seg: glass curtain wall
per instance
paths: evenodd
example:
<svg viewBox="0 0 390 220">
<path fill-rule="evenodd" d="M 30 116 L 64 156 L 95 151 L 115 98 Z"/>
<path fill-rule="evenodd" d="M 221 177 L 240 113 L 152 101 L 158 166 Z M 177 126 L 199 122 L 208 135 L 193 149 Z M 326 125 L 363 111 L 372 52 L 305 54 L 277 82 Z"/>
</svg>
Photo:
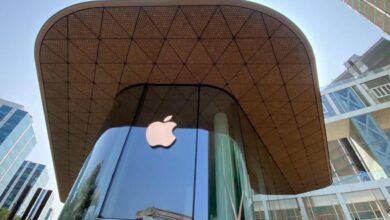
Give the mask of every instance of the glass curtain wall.
<svg viewBox="0 0 390 220">
<path fill-rule="evenodd" d="M 347 193 L 343 193 L 343 197 L 346 203 L 350 214 L 353 219 L 370 219 L 374 220 L 390 219 L 390 208 L 384 197 L 383 193 L 378 189 L 372 189 L 374 190 L 369 190 Z"/>
<path fill-rule="evenodd" d="M 303 198 L 303 200 L 309 220 L 344 220 L 346 219 L 344 215 L 341 207 L 336 195 L 325 195 L 323 196 L 317 196 L 307 197 Z"/>
<path fill-rule="evenodd" d="M 222 220 L 255 219 L 252 198 L 253 193 L 270 194 L 287 194 L 293 192 L 283 175 L 272 159 L 266 148 L 234 98 L 222 90 L 206 86 L 182 86 L 140 85 L 123 90 L 117 97 L 111 113 L 100 136 L 79 175 L 69 195 L 60 219 L 93 219 L 97 217 L 104 219 L 210 219 Z M 169 132 L 155 141 L 146 138 L 151 129 L 171 129 L 172 139 L 168 138 Z"/>
<path fill-rule="evenodd" d="M 281 200 L 272 200 L 267 202 L 268 204 L 269 213 L 270 217 L 270 220 L 277 220 L 281 219 L 292 220 L 299 220 L 303 219 L 301 215 L 300 209 L 298 203 L 296 199 L 285 199 Z"/>
<path fill-rule="evenodd" d="M 258 220 L 266 220 L 266 213 L 267 209 L 268 208 L 264 207 L 264 203 L 262 202 L 254 202 L 254 206 L 255 218 L 253 219 Z"/>
<path fill-rule="evenodd" d="M 352 146 L 348 139 L 344 138 L 336 140 L 330 141 L 329 140 L 328 145 L 330 160 L 332 170 L 333 184 L 345 184 L 361 182 L 370 181 L 370 176 L 363 165 L 352 147 Z"/>
</svg>

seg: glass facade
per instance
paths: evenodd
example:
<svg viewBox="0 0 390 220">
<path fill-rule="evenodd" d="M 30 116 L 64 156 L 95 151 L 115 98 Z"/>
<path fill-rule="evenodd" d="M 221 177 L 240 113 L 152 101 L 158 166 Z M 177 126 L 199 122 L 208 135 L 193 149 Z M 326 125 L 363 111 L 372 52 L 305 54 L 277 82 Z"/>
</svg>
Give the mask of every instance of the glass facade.
<svg viewBox="0 0 390 220">
<path fill-rule="evenodd" d="M 228 94 L 221 90 L 206 86 L 174 86 L 140 85 L 122 91 L 118 96 L 106 125 L 106 129 L 97 141 L 70 193 L 59 219 L 93 219 L 97 217 L 106 219 L 254 219 L 253 193 L 271 194 L 291 193 L 292 191 L 255 131 L 235 100 Z M 163 143 L 151 144 L 146 137 L 147 130 L 152 128 L 152 122 L 164 127 L 173 122 L 178 126 L 172 131 L 176 139 L 170 146 Z M 163 120 L 171 115 L 171 122 Z"/>
<path fill-rule="evenodd" d="M 336 195 L 322 195 L 324 196 L 319 196 L 307 197 L 303 198 L 303 199 L 308 217 L 309 220 L 342 220 L 346 219 L 344 215 L 338 199 L 337 199 Z"/>
<path fill-rule="evenodd" d="M 380 164 L 382 170 L 378 170 L 378 166 L 368 165 L 367 170 L 362 172 L 370 171 L 372 174 L 374 179 L 387 178 L 390 174 L 390 139 L 380 124 L 371 113 L 363 112 L 351 118 L 350 117 L 351 124 L 350 124 L 352 131 L 350 136 L 356 144 L 356 151 L 361 154 L 366 155 L 370 157 L 371 163 Z M 322 97 L 325 118 L 335 117 L 334 110 L 328 102 L 332 101 L 337 109 L 341 114 L 363 110 L 368 107 L 358 95 L 356 91 L 357 89 L 353 87 L 349 87 L 335 92 L 330 93 L 329 96 L 330 100 L 323 96 Z M 331 141 L 330 144 L 330 153 L 333 150 Z M 360 158 L 356 158 L 359 163 Z M 354 152 L 354 150 L 350 150 L 349 152 Z M 361 158 L 366 162 L 365 158 Z"/>
<path fill-rule="evenodd" d="M 347 69 L 336 80 L 323 90 L 321 98 L 327 133 L 329 156 L 329 160 L 332 172 L 333 184 L 325 188 L 297 195 L 254 195 L 254 204 L 256 219 L 295 219 L 298 212 L 301 219 L 344 219 L 348 220 L 377 219 L 390 219 L 389 205 L 390 201 L 390 185 L 389 172 L 390 150 L 389 104 L 388 87 L 390 80 L 390 60 L 387 52 L 390 46 L 390 41 L 382 39 L 362 56 L 354 55 L 346 62 Z M 377 1 L 366 1 L 375 4 Z M 288 200 L 289 206 L 285 205 Z"/>
<path fill-rule="evenodd" d="M 28 161 L 24 161 L 22 165 L 18 168 L 17 173 L 13 176 L 11 180 L 5 189 L 1 194 L 0 199 L 0 207 L 10 209 L 15 215 L 19 215 L 21 216 L 29 203 L 33 195 L 38 187 L 43 187 L 48 181 L 48 175 L 44 165 Z"/>
<path fill-rule="evenodd" d="M 31 123 L 31 118 L 26 111 L 24 111 L 14 104 L 4 101 L 0 100 L 0 192 L 3 192 L 14 175 L 36 143 L 34 132 Z"/>
<path fill-rule="evenodd" d="M 269 219 L 272 220 L 282 219 L 295 220 L 301 220 L 302 218 L 300 209 L 298 204 L 297 199 L 284 199 L 282 200 L 276 200 L 278 201 L 273 200 L 267 201 L 268 205 Z"/>
<path fill-rule="evenodd" d="M 47 190 L 40 188 L 38 188 L 34 193 L 33 197 L 32 198 L 29 202 L 27 209 L 26 209 L 21 217 L 23 219 L 46 219 L 47 215 L 50 215 L 51 206 L 54 198 L 52 190 Z"/>
<path fill-rule="evenodd" d="M 348 139 L 344 138 L 342 139 L 336 140 L 328 142 L 328 146 L 329 150 L 331 167 L 332 168 L 333 184 L 344 184 L 361 182 L 370 181 L 371 179 L 369 175 L 354 151 Z"/>
<path fill-rule="evenodd" d="M 390 219 L 390 170 L 390 135 L 387 87 L 390 75 L 389 58 L 383 55 L 390 41 L 383 40 L 363 56 L 354 56 L 345 73 L 323 91 L 321 99 L 328 137 L 329 160 L 332 172 L 333 184 L 326 188 L 291 196 L 292 191 L 285 179 L 235 100 L 223 91 L 205 86 L 184 86 L 178 87 L 143 85 L 124 90 L 117 98 L 116 104 L 106 125 L 106 129 L 96 144 L 66 203 L 61 219 L 72 219 L 72 214 L 77 213 L 78 218 L 89 219 L 97 217 L 104 219 L 254 219 L 259 220 L 284 219 L 325 220 Z M 145 139 L 146 128 L 153 121 L 163 121 L 169 114 L 178 125 L 173 132 L 178 140 L 168 149 L 160 147 L 151 148 Z M 102 151 L 109 159 L 97 156 Z M 108 143 L 113 143 L 110 150 L 106 150 Z M 186 152 L 178 149 L 186 147 Z M 157 168 L 150 165 L 158 164 Z"/>
<path fill-rule="evenodd" d="M 390 207 L 384 197 L 384 196 L 380 190 L 376 189 L 372 190 L 369 190 L 353 192 L 343 194 L 344 199 L 346 203 L 350 214 L 353 219 L 388 219 L 390 212 Z"/>
</svg>

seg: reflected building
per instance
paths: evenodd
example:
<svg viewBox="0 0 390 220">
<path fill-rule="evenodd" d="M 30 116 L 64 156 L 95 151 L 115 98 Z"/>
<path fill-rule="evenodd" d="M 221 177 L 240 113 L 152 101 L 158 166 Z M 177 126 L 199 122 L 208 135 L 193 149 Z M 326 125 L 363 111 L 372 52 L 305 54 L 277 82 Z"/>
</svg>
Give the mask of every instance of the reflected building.
<svg viewBox="0 0 390 220">
<path fill-rule="evenodd" d="M 59 219 L 207 219 L 216 220 L 255 219 L 258 203 L 253 203 L 253 194 L 270 195 L 294 195 L 326 187 L 332 183 L 332 171 L 326 138 L 325 126 L 313 52 L 308 41 L 296 25 L 278 12 L 253 2 L 230 0 L 211 1 L 199 0 L 153 1 L 111 1 L 82 3 L 62 10 L 49 19 L 40 31 L 36 44 L 36 63 L 61 201 L 66 201 Z M 291 209 L 298 218 L 299 203 Z M 270 202 L 270 207 L 276 207 L 277 203 Z M 291 207 L 287 200 L 284 207 Z"/>
<path fill-rule="evenodd" d="M 44 220 L 51 220 L 53 217 L 53 208 L 49 208 L 45 217 Z"/>
<path fill-rule="evenodd" d="M 332 173 L 333 184 L 326 188 L 309 192 L 295 196 L 273 196 L 255 195 L 254 198 L 257 211 L 257 219 L 291 219 L 289 216 L 294 216 L 292 219 L 346 219 L 350 220 L 361 219 L 390 219 L 390 181 L 389 177 L 390 171 L 390 57 L 390 42 L 385 39 L 381 39 L 361 56 L 353 55 L 345 64 L 347 68 L 341 75 L 328 86 L 322 90 L 321 95 L 326 126 L 329 154 Z"/>
<path fill-rule="evenodd" d="M 17 170 L 22 164 L 35 145 L 36 143 L 35 135 L 32 126 L 32 120 L 30 115 L 25 111 L 23 106 L 4 100 L 0 99 L 0 194 L 3 192 L 11 180 L 12 177 L 16 174 Z"/>
<path fill-rule="evenodd" d="M 162 210 L 154 208 L 148 208 L 144 210 L 142 210 L 137 212 L 136 217 L 138 219 L 156 219 L 154 218 L 161 219 L 170 219 L 191 220 L 192 218 L 190 217 L 175 213 L 169 212 Z"/>
<path fill-rule="evenodd" d="M 52 190 L 47 190 L 42 188 L 38 188 L 33 195 L 26 208 L 23 212 L 21 219 L 44 220 L 50 219 L 52 216 L 52 211 L 53 211 L 51 207 L 54 197 L 52 193 Z"/>
</svg>

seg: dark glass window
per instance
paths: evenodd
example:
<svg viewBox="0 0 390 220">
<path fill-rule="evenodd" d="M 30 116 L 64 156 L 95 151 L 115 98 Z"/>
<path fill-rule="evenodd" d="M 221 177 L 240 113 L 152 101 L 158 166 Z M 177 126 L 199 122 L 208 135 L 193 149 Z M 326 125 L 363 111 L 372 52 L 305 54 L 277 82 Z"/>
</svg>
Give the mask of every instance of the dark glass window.
<svg viewBox="0 0 390 220">
<path fill-rule="evenodd" d="M 16 110 L 12 116 L 6 121 L 0 129 L 0 143 L 2 143 L 5 139 L 12 131 L 17 125 L 24 117 L 26 114 L 27 116 L 27 112 L 20 110 Z"/>
<path fill-rule="evenodd" d="M 0 122 L 12 109 L 12 107 L 6 105 L 2 105 L 0 108 Z"/>
<path fill-rule="evenodd" d="M 4 191 L 2 193 L 0 197 L 0 202 L 2 202 L 5 196 L 11 188 L 12 184 L 13 185 L 17 178 L 20 173 L 21 173 L 27 162 L 25 160 L 23 163 L 18 169 L 16 173 L 12 178 L 10 182 L 8 184 Z"/>
</svg>

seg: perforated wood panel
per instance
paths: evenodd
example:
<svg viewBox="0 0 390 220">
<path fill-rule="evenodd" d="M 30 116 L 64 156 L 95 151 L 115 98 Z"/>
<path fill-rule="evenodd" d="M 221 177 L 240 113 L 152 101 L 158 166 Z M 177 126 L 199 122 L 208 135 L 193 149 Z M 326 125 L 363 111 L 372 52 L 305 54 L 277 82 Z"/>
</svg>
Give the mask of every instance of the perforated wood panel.
<svg viewBox="0 0 390 220">
<path fill-rule="evenodd" d="M 37 44 L 37 64 L 49 133 L 61 198 L 65 199 L 87 155 L 90 151 L 111 108 L 115 96 L 122 88 L 139 83 L 185 84 L 206 84 L 216 86 L 229 92 L 237 99 L 277 164 L 293 189 L 297 193 L 322 187 L 330 183 L 330 176 L 324 126 L 318 87 L 316 80 L 315 66 L 309 46 L 298 29 L 282 16 L 273 11 L 251 3 L 219 1 L 218 5 L 208 5 L 213 3 L 193 3 L 201 5 L 173 5 L 181 2 L 147 1 L 146 6 L 140 7 L 138 3 L 88 3 L 71 7 L 51 18 L 41 31 Z"/>
</svg>

